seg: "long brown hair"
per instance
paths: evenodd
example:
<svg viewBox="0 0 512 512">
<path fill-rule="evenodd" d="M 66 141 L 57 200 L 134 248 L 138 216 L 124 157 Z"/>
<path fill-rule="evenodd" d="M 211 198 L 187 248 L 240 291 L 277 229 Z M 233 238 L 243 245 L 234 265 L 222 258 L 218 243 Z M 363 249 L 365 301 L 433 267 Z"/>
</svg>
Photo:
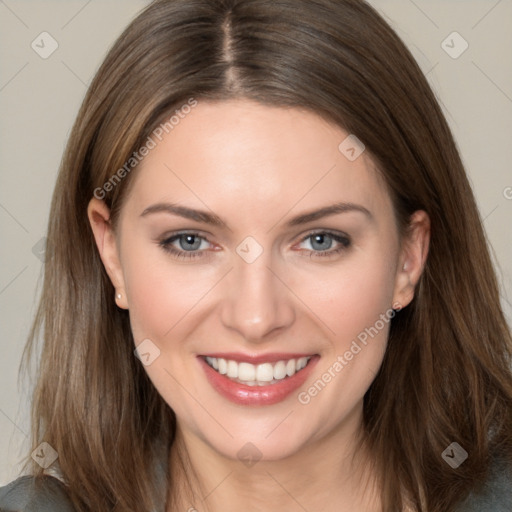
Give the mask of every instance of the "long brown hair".
<svg viewBox="0 0 512 512">
<path fill-rule="evenodd" d="M 137 166 L 113 187 L 102 188 L 145 142 L 161 121 L 188 102 L 245 98 L 269 105 L 307 109 L 338 124 L 365 144 L 389 189 L 402 230 L 414 210 L 424 209 L 430 217 L 432 227 L 429 257 L 413 302 L 392 319 L 388 348 L 381 368 L 364 399 L 364 434 L 382 478 L 383 510 L 398 511 L 406 502 L 420 512 L 448 512 L 486 480 L 492 457 L 497 453 L 512 463 L 512 339 L 501 309 L 497 283 L 475 201 L 453 138 L 429 84 L 402 41 L 371 6 L 360 0 L 156 0 L 131 23 L 111 49 L 88 90 L 66 148 L 51 205 L 42 297 L 24 355 L 28 362 L 41 330 L 43 343 L 32 414 L 32 448 L 46 440 L 59 454 L 58 463 L 77 511 L 150 511 L 160 499 L 153 479 L 156 445 L 169 449 L 175 432 L 175 417 L 151 383 L 135 354 L 128 313 L 114 305 L 114 290 L 99 258 L 86 213 L 89 200 L 100 187 L 114 226 Z M 440 455 L 454 441 L 469 453 L 469 458 L 454 471 Z M 38 477 L 43 470 L 34 463 L 31 472 Z"/>
</svg>

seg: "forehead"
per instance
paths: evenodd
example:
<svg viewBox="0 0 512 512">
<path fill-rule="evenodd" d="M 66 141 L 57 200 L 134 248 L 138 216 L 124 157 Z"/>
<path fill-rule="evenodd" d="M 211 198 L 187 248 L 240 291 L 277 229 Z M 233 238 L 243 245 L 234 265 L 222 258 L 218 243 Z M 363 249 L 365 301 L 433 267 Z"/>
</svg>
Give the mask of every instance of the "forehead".
<svg viewBox="0 0 512 512">
<path fill-rule="evenodd" d="M 190 206 L 235 213 L 241 220 L 245 211 L 249 217 L 271 212 L 273 219 L 293 209 L 305 209 L 341 201 L 357 202 L 372 210 L 391 209 L 390 199 L 383 182 L 376 171 L 368 154 L 364 152 L 352 162 L 347 156 L 346 149 L 349 133 L 312 112 L 295 108 L 270 107 L 247 100 L 232 100 L 219 102 L 200 102 L 161 136 L 161 141 L 154 137 L 156 145 L 142 161 L 135 174 L 128 201 L 132 207 L 142 211 L 150 202 L 163 201 L 183 202 Z"/>
</svg>

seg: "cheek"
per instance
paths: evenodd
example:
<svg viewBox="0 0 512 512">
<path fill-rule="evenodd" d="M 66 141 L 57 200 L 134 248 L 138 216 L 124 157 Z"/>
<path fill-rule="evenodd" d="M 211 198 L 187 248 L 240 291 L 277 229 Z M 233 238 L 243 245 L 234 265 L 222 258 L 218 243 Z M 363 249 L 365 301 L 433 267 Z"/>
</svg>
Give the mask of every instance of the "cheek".
<svg viewBox="0 0 512 512">
<path fill-rule="evenodd" d="M 133 247 L 132 252 L 124 252 L 127 256 L 123 261 L 123 269 L 128 300 L 131 327 L 136 347 L 144 340 L 149 339 L 158 347 L 159 355 L 145 370 L 159 393 L 179 417 L 187 417 L 193 415 L 196 407 L 195 402 L 189 399 L 189 393 L 197 394 L 193 380 L 195 364 L 195 357 L 191 357 L 190 346 L 187 342 L 187 336 L 200 324 L 197 315 L 201 314 L 208 297 L 208 293 L 214 286 L 218 278 L 214 270 L 210 269 L 199 273 L 192 265 L 177 264 L 169 259 L 163 250 Z M 185 382 L 188 393 L 182 389 Z"/>
<path fill-rule="evenodd" d="M 392 304 L 394 285 L 394 277 L 392 259 L 360 257 L 356 263 L 318 274 L 315 283 L 311 280 L 297 280 L 296 285 L 302 282 L 300 295 L 308 298 L 308 303 L 320 318 L 330 345 L 323 354 L 322 360 L 307 387 L 303 388 L 298 396 L 299 403 L 314 409 L 316 414 L 325 424 L 326 428 L 347 415 L 361 400 L 374 379 L 383 359 L 386 348 L 390 322 L 393 317 Z"/>
<path fill-rule="evenodd" d="M 142 339 L 148 338 L 162 341 L 176 334 L 188 316 L 199 305 L 201 300 L 215 284 L 215 269 L 209 269 L 200 272 L 200 279 L 196 270 L 192 265 L 178 264 L 160 248 L 149 247 L 132 249 L 127 241 L 126 257 L 123 266 L 126 291 L 128 299 L 131 325 L 136 343 Z"/>
<path fill-rule="evenodd" d="M 375 324 L 382 314 L 389 310 L 392 306 L 394 287 L 394 270 L 392 258 L 372 257 L 361 255 L 344 265 L 323 269 L 307 275 L 302 273 L 293 278 L 291 288 L 295 289 L 308 308 L 316 314 L 325 328 L 328 336 L 338 344 L 338 349 L 355 337 L 361 332 Z"/>
</svg>

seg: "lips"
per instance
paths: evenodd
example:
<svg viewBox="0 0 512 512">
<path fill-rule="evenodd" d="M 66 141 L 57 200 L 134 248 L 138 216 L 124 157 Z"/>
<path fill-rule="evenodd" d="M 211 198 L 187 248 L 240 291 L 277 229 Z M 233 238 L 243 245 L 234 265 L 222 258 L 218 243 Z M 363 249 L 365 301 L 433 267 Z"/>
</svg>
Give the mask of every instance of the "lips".
<svg viewBox="0 0 512 512">
<path fill-rule="evenodd" d="M 224 397 L 235 403 L 243 405 L 271 405 L 282 401 L 302 385 L 310 374 L 319 359 L 319 355 L 293 354 L 277 354 L 255 357 L 248 357 L 238 354 L 217 354 L 205 356 L 198 356 L 198 360 L 204 371 L 208 380 L 214 389 Z"/>
</svg>

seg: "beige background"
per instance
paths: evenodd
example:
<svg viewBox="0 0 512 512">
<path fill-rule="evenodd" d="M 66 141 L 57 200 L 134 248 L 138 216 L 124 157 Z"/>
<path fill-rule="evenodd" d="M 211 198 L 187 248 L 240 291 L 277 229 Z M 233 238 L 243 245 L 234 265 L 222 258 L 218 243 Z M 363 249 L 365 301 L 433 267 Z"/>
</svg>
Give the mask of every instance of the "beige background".
<svg viewBox="0 0 512 512">
<path fill-rule="evenodd" d="M 61 155 L 73 121 L 88 84 L 110 45 L 136 13 L 149 2 L 140 0 L 80 0 L 44 1 L 0 0 L 0 217 L 1 264 L 0 269 L 0 486 L 16 477 L 19 470 L 18 462 L 27 449 L 29 381 L 18 387 L 17 374 L 22 350 L 34 310 L 37 287 L 42 265 L 37 255 L 37 245 L 45 232 L 51 195 Z M 509 300 L 512 295 L 512 249 L 510 224 L 512 216 L 512 38 L 512 0 L 372 0 L 372 4 L 380 10 L 413 52 L 440 100 L 456 138 L 474 188 L 489 240 L 494 250 L 499 274 L 503 285 L 503 304 L 510 321 L 512 312 Z M 46 59 L 41 58 L 30 45 L 44 30 L 58 42 L 58 49 Z M 456 59 L 448 56 L 441 43 L 456 30 L 470 46 Z M 464 41 L 452 36 L 447 40 L 452 52 L 459 52 Z"/>
</svg>

